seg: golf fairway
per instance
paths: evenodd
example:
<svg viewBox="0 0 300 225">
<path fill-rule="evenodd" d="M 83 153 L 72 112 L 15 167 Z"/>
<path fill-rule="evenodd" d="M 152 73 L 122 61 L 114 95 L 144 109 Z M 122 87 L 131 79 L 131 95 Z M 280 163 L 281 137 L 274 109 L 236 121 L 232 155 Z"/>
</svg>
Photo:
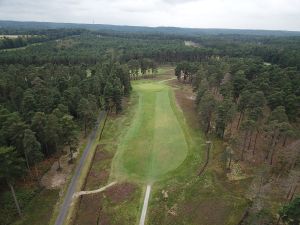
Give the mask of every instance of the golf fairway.
<svg viewBox="0 0 300 225">
<path fill-rule="evenodd" d="M 139 95 L 138 104 L 131 124 L 122 138 L 115 157 L 113 165 L 113 170 L 118 176 L 135 178 L 147 182 L 155 181 L 167 173 L 177 168 L 182 163 L 186 156 L 188 151 L 188 146 L 182 129 L 174 111 L 175 104 L 171 105 L 173 100 L 171 88 L 161 83 L 155 82 L 139 82 L 133 85 L 133 89 Z"/>
</svg>

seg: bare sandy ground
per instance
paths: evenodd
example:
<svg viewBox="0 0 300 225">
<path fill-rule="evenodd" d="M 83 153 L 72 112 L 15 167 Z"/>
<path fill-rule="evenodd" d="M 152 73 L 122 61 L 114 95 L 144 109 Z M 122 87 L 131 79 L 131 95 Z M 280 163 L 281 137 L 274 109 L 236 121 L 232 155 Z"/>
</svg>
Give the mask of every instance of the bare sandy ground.
<svg viewBox="0 0 300 225">
<path fill-rule="evenodd" d="M 62 155 L 60 159 L 62 169 L 61 171 L 57 171 L 58 167 L 58 163 L 56 160 L 55 164 L 54 162 L 50 170 L 46 173 L 44 175 L 41 180 L 41 185 L 48 189 L 60 189 L 66 182 L 68 177 L 72 171 L 74 164 L 71 164 L 67 161 L 69 161 L 69 157 L 67 153 L 66 155 Z M 79 153 L 75 153 L 74 156 L 75 159 Z"/>
</svg>

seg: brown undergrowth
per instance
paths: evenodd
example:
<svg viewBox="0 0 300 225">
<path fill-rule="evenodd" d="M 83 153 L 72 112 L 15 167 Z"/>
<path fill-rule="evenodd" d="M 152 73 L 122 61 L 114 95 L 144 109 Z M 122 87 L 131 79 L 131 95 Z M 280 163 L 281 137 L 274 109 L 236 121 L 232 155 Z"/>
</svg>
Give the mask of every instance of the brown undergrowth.
<svg viewBox="0 0 300 225">
<path fill-rule="evenodd" d="M 112 186 L 101 193 L 85 195 L 81 196 L 75 219 L 73 225 L 88 225 L 92 224 L 105 225 L 112 225 L 116 224 L 120 225 L 131 224 L 130 221 L 136 220 L 136 215 L 139 210 L 139 204 L 141 193 L 141 189 L 138 184 L 133 183 L 129 183 L 125 181 L 117 181 L 118 183 Z M 127 109 L 133 104 L 131 98 L 127 98 L 124 102 L 123 106 L 125 111 L 118 115 L 113 112 L 109 116 L 103 135 L 96 149 L 92 164 L 85 183 L 83 190 L 88 191 L 98 189 L 106 185 L 112 181 L 110 176 L 111 172 L 111 165 L 117 146 L 120 131 L 120 127 L 125 126 L 128 122 L 126 119 L 130 113 Z"/>
<path fill-rule="evenodd" d="M 222 225 L 232 224 L 236 225 L 242 216 L 244 211 L 250 202 L 243 196 L 245 186 L 250 182 L 246 179 L 236 182 L 229 182 L 226 178 L 226 172 L 219 166 L 221 153 L 223 146 L 222 142 L 217 140 L 213 140 L 212 154 L 211 159 L 205 171 L 201 177 L 197 176 L 197 172 L 202 164 L 202 160 L 205 156 L 205 148 L 198 145 L 196 149 L 192 149 L 186 161 L 179 172 L 174 174 L 174 178 L 159 183 L 154 186 L 152 195 L 149 207 L 148 224 L 168 224 L 211 225 L 215 224 Z M 202 146 L 205 146 L 205 139 L 199 126 L 199 118 L 196 112 L 195 96 L 190 85 L 180 83 L 176 80 L 172 80 L 167 83 L 174 88 L 176 101 L 177 104 L 182 111 L 186 122 L 189 126 L 191 135 L 195 141 L 202 137 Z M 169 193 L 167 198 L 162 193 Z"/>
</svg>

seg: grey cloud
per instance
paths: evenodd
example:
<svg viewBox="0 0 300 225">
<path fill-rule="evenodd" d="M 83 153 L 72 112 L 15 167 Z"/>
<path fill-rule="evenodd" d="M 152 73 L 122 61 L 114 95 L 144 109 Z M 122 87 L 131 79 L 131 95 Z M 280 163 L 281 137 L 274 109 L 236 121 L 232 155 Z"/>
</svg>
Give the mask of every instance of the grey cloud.
<svg viewBox="0 0 300 225">
<path fill-rule="evenodd" d="M 20 20 L 64 22 L 78 22 L 89 23 L 95 20 L 95 23 L 119 24 L 134 25 L 157 26 L 208 27 L 232 28 L 275 29 L 300 30 L 300 0 L 47 0 L 0 0 L 0 20 Z"/>
<path fill-rule="evenodd" d="M 182 4 L 192 2 L 203 1 L 201 0 L 163 0 L 161 1 L 169 4 Z"/>
</svg>

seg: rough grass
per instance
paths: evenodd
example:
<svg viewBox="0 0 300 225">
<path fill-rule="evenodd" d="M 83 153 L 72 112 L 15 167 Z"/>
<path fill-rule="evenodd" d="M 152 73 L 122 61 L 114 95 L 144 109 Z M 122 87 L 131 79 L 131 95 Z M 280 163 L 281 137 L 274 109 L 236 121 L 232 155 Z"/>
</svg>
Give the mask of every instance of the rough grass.
<svg viewBox="0 0 300 225">
<path fill-rule="evenodd" d="M 34 225 L 47 224 L 51 217 L 51 213 L 53 209 L 58 198 L 58 190 L 48 190 L 44 189 L 46 190 L 41 191 L 26 207 L 24 210 L 24 217 L 20 220 L 14 223 L 14 225 L 29 225 L 27 224 Z"/>
<path fill-rule="evenodd" d="M 148 209 L 147 224 L 155 225 L 164 224 L 210 225 L 214 224 L 223 225 L 234 225 L 238 223 L 242 216 L 249 202 L 241 195 L 239 188 L 245 189 L 240 185 L 247 185 L 247 182 L 237 185 L 225 185 L 225 181 L 219 179 L 215 172 L 215 167 L 219 162 L 219 157 L 223 147 L 218 143 L 214 142 L 211 151 L 211 161 L 205 173 L 200 177 L 197 176 L 197 172 L 202 167 L 202 159 L 205 155 L 202 133 L 199 128 L 192 126 L 183 126 L 188 141 L 189 151 L 187 158 L 181 166 L 174 171 L 173 177 L 156 183 L 153 187 Z M 192 102 L 189 106 L 185 101 L 177 102 L 183 110 L 185 119 L 189 120 L 195 117 L 189 114 L 196 113 L 192 110 L 194 106 Z M 177 100 L 180 94 L 187 94 L 182 90 L 177 90 Z M 162 193 L 168 192 L 167 199 Z M 183 116 L 182 113 L 177 111 L 179 116 Z M 192 121 L 186 121 L 189 125 Z"/>
<path fill-rule="evenodd" d="M 134 224 L 138 222 L 137 220 L 139 211 L 141 191 L 140 187 L 136 184 L 124 183 L 120 183 L 106 190 L 105 192 L 96 194 L 82 196 L 76 220 L 74 224 L 79 225 L 87 225 L 94 224 L 105 225 L 109 224 L 114 225 L 130 225 Z"/>
<path fill-rule="evenodd" d="M 167 173 L 177 168 L 183 161 L 187 154 L 188 148 L 185 137 L 180 124 L 171 104 L 173 98 L 169 96 L 170 89 L 167 85 L 151 82 L 138 82 L 133 85 L 135 91 L 139 97 L 139 103 L 137 108 L 131 125 L 127 131 L 119 146 L 117 155 L 114 161 L 114 170 L 116 177 L 125 177 L 132 178 L 147 182 L 151 182 L 157 180 Z"/>
<path fill-rule="evenodd" d="M 76 225 L 83 225 L 98 224 L 105 225 L 109 224 L 114 225 L 130 225 L 138 223 L 139 212 L 142 199 L 142 187 L 137 183 L 122 183 L 122 181 L 118 180 L 119 183 L 106 191 L 101 193 L 82 196 L 77 212 L 76 219 L 73 224 Z M 117 116 L 112 115 L 108 120 L 101 140 L 96 150 L 95 156 L 84 187 L 83 190 L 89 190 L 96 189 L 109 183 L 115 179 L 114 177 L 109 177 L 110 173 L 112 158 L 116 151 L 122 131 L 128 127 L 134 112 L 133 109 L 137 102 L 137 97 L 133 92 L 130 103 L 128 101 L 128 106 L 122 114 Z M 135 105 L 132 108 L 131 105 Z"/>
<path fill-rule="evenodd" d="M 17 198 L 20 204 L 23 215 L 22 219 L 19 217 L 13 200 L 12 194 L 8 191 L 2 193 L 0 197 L 1 206 L 0 207 L 0 224 L 6 225 L 10 224 L 17 225 L 40 225 L 42 220 L 42 223 L 47 224 L 51 216 L 52 211 L 58 198 L 58 190 L 51 190 L 41 189 L 37 187 L 31 187 L 29 188 L 16 189 Z"/>
</svg>

